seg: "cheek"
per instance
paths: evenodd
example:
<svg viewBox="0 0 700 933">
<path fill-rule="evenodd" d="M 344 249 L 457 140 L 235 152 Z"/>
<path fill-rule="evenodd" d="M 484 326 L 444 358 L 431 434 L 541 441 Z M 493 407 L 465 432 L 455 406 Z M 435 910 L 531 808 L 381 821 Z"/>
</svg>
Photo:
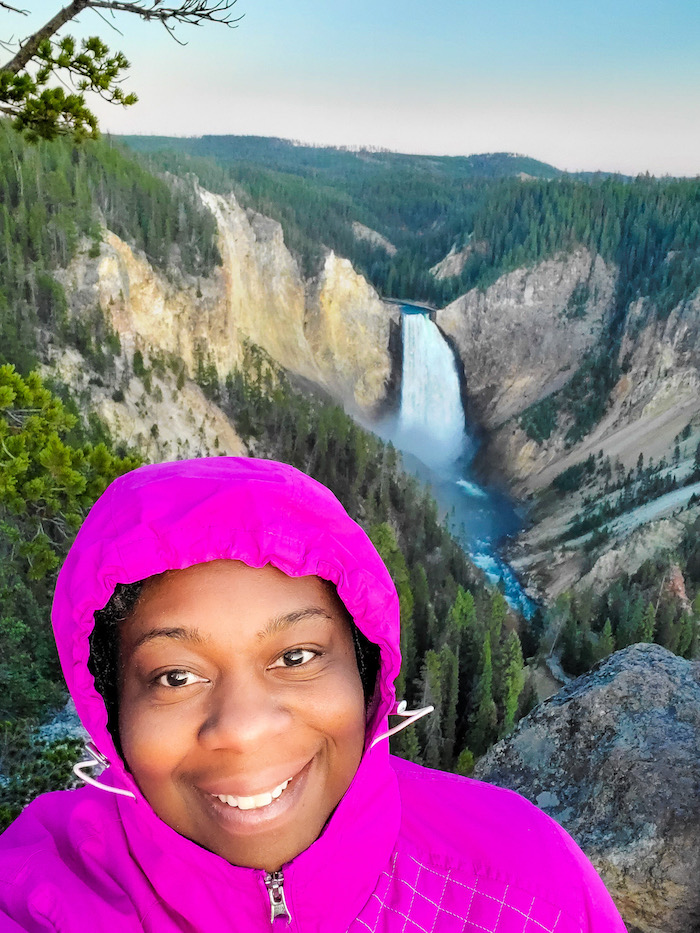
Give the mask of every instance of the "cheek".
<svg viewBox="0 0 700 933">
<path fill-rule="evenodd" d="M 333 747 L 344 780 L 346 770 L 351 770 L 350 781 L 359 763 L 364 746 L 366 726 L 366 713 L 361 682 L 354 667 L 341 681 L 337 682 L 333 690 L 329 691 L 327 696 L 317 707 L 319 714 L 319 729 L 325 732 Z"/>
<path fill-rule="evenodd" d="M 186 752 L 189 742 L 188 737 L 191 732 L 191 724 L 175 709 L 144 709 L 137 704 L 132 705 L 127 702 L 120 711 L 119 725 L 120 739 L 124 755 L 129 769 L 139 784 L 144 785 L 153 780 L 165 781 Z"/>
</svg>

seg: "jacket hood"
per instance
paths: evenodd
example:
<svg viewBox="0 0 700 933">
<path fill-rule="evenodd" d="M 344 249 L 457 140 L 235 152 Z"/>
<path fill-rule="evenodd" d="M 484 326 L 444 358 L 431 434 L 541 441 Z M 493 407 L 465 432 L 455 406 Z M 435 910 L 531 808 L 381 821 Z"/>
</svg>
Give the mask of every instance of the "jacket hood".
<svg viewBox="0 0 700 933">
<path fill-rule="evenodd" d="M 221 457 L 144 466 L 115 480 L 90 510 L 59 574 L 52 612 L 55 636 L 65 679 L 81 719 L 100 753 L 109 761 L 111 781 L 137 791 L 118 754 L 107 728 L 107 712 L 88 669 L 89 643 L 95 612 L 105 606 L 118 583 L 132 583 L 162 572 L 219 559 L 235 559 L 257 568 L 269 563 L 290 576 L 315 575 L 333 583 L 359 630 L 380 648 L 380 669 L 374 699 L 368 712 L 367 743 L 387 728 L 387 717 L 394 707 L 394 681 L 400 670 L 398 602 L 394 584 L 367 534 L 349 517 L 335 496 L 324 486 L 288 465 L 267 460 Z"/>
</svg>

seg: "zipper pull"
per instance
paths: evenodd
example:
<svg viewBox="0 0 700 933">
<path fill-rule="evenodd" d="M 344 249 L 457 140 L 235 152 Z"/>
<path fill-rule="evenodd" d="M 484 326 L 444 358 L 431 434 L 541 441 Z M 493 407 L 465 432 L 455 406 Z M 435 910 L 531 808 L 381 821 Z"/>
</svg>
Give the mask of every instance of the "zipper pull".
<svg viewBox="0 0 700 933">
<path fill-rule="evenodd" d="M 287 923 L 291 923 L 291 915 L 285 901 L 283 886 L 283 873 L 280 871 L 270 873 L 266 873 L 264 882 L 267 889 L 270 902 L 271 913 L 270 920 L 273 925 L 276 918 L 280 917 L 285 919 Z"/>
</svg>

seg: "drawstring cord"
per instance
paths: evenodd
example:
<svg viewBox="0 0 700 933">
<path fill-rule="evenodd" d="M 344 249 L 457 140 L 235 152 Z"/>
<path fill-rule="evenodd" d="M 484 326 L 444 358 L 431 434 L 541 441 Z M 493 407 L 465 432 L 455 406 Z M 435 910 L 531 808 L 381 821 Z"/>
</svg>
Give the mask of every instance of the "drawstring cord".
<svg viewBox="0 0 700 933">
<path fill-rule="evenodd" d="M 102 783 L 82 772 L 84 768 L 90 768 L 98 766 L 106 767 L 109 763 L 107 759 L 103 756 L 92 742 L 86 742 L 85 749 L 91 756 L 91 758 L 80 762 L 74 765 L 73 772 L 82 782 L 114 794 L 130 797 L 136 800 L 136 796 L 130 791 Z"/>
<path fill-rule="evenodd" d="M 391 714 L 406 718 L 405 721 L 390 729 L 375 738 L 370 745 L 370 749 L 374 747 L 378 742 L 395 734 L 401 731 L 418 720 L 434 711 L 434 706 L 430 705 L 417 710 L 407 710 L 407 700 L 403 700 L 398 703 L 395 713 Z"/>
</svg>

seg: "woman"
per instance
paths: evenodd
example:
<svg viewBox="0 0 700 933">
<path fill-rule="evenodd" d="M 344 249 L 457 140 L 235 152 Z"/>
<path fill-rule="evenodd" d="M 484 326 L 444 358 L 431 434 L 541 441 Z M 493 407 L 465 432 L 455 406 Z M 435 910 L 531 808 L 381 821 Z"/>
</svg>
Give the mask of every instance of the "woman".
<svg viewBox="0 0 700 933">
<path fill-rule="evenodd" d="M 287 465 L 249 459 L 218 458 L 143 467 L 116 480 L 90 512 L 59 575 L 53 613 L 55 633 L 67 684 L 105 770 L 84 789 L 45 795 L 32 803 L 2 838 L 0 877 L 0 930 L 261 931 L 276 928 L 302 931 L 490 931 L 494 933 L 614 933 L 625 928 L 591 864 L 559 826 L 516 794 L 389 757 L 388 716 L 396 709 L 392 686 L 400 668 L 397 594 L 370 541 L 327 489 Z"/>
</svg>

